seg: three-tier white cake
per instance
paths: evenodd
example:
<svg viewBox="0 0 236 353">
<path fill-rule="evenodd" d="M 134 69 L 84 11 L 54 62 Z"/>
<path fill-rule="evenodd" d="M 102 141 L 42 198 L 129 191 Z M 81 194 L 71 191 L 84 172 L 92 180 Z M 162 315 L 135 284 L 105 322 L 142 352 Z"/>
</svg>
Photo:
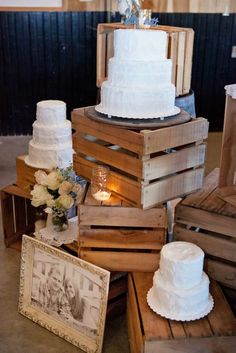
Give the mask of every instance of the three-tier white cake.
<svg viewBox="0 0 236 353">
<path fill-rule="evenodd" d="M 65 168 L 72 164 L 73 151 L 72 144 L 72 137 L 71 122 L 66 119 L 66 106 L 65 102 L 57 100 L 45 100 L 37 103 L 36 116 L 36 120 L 33 124 L 33 137 L 29 144 L 28 154 L 25 159 L 26 164 L 36 168 L 41 168 L 50 169 L 58 167 L 61 168 Z"/>
<path fill-rule="evenodd" d="M 153 287 L 149 290 L 147 298 L 149 306 L 157 313 L 169 319 L 186 321 L 198 319 L 208 314 L 213 307 L 213 300 L 209 292 L 209 278 L 203 270 L 204 253 L 201 248 L 192 243 L 180 241 L 177 241 L 164 245 L 161 251 L 160 264 L 159 269 L 155 272 L 153 280 Z"/>
<path fill-rule="evenodd" d="M 137 119 L 142 119 L 161 118 L 176 115 L 181 110 L 175 104 L 175 86 L 171 83 L 172 61 L 167 58 L 167 33 L 159 30 L 135 29 L 119 29 L 114 31 L 114 57 L 110 58 L 108 65 L 108 79 L 102 83 L 101 90 L 101 103 L 94 108 L 99 112 L 110 116 Z"/>
</svg>

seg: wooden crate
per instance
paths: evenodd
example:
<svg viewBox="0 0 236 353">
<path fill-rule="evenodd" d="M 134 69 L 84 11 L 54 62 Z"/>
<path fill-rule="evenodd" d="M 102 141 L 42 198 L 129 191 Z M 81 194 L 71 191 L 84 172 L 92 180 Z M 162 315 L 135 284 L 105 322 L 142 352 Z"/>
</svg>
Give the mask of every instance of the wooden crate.
<svg viewBox="0 0 236 353">
<path fill-rule="evenodd" d="M 192 242 L 201 247 L 206 254 L 205 270 L 212 278 L 220 282 L 227 287 L 236 289 L 236 207 L 225 201 L 218 186 L 219 169 L 217 168 L 210 173 L 206 179 L 202 189 L 196 193 L 189 196 L 178 204 L 176 208 L 176 214 L 175 219 L 176 223 L 174 227 L 174 239 Z"/>
<path fill-rule="evenodd" d="M 89 189 L 85 199 L 84 204 L 79 205 L 79 233 L 78 242 L 79 246 L 78 253 L 79 257 L 98 266 L 102 267 L 111 271 L 153 271 L 158 267 L 160 250 L 166 242 L 166 209 L 162 206 L 153 208 L 145 211 L 131 206 L 113 195 L 108 201 L 99 202 L 92 197 Z"/>
<path fill-rule="evenodd" d="M 36 183 L 34 175 L 35 172 L 40 169 L 45 171 L 49 171 L 49 170 L 41 168 L 37 168 L 29 166 L 25 163 L 25 155 L 21 155 L 23 156 L 17 156 L 16 161 L 16 182 L 17 186 L 23 190 L 28 194 L 30 195 L 30 191 Z"/>
<path fill-rule="evenodd" d="M 36 208 L 32 206 L 27 193 L 26 193 L 16 185 L 9 185 L 1 190 L 1 201 L 2 219 L 4 238 L 5 244 L 7 247 L 21 240 L 22 234 L 31 234 L 34 230 L 34 224 L 36 217 Z"/>
<path fill-rule="evenodd" d="M 131 353 L 194 353 L 200 352 L 209 353 L 231 353 L 234 351 L 236 339 L 236 320 L 218 284 L 212 280 L 211 284 L 210 291 L 214 299 L 214 308 L 206 317 L 199 320 L 186 322 L 180 322 L 172 320 L 168 320 L 155 313 L 149 308 L 146 298 L 148 290 L 152 287 L 152 282 L 153 274 L 149 273 L 134 273 L 129 275 L 128 284 L 127 319 L 128 323 L 128 331 Z"/>
<path fill-rule="evenodd" d="M 193 29 L 189 28 L 162 26 L 150 27 L 153 30 L 161 30 L 167 32 L 168 38 L 167 57 L 172 59 L 172 82 L 176 87 L 176 96 L 184 95 L 190 93 L 191 83 L 192 61 L 194 37 L 194 33 Z M 97 32 L 97 86 L 100 87 L 103 81 L 107 79 L 108 63 L 109 59 L 113 56 L 113 44 L 114 30 L 121 28 L 124 29 L 133 27 L 132 25 L 128 26 L 120 23 L 103 23 L 98 25 Z"/>
<path fill-rule="evenodd" d="M 202 141 L 208 137 L 208 123 L 206 119 L 202 118 L 193 119 L 186 123 L 154 130 L 146 130 L 137 131 L 93 120 L 86 116 L 86 108 L 72 110 L 72 124 L 75 131 L 73 135 L 73 147 L 76 153 L 74 157 L 74 168 L 76 172 L 87 180 L 91 180 L 92 169 L 99 163 L 108 165 L 111 169 L 109 187 L 115 194 L 136 206 L 147 209 L 158 204 L 187 194 L 201 188 L 203 181 L 206 144 Z M 95 141 L 87 140 L 88 133 L 94 137 Z M 118 151 L 111 148 L 115 145 L 119 146 Z"/>
</svg>

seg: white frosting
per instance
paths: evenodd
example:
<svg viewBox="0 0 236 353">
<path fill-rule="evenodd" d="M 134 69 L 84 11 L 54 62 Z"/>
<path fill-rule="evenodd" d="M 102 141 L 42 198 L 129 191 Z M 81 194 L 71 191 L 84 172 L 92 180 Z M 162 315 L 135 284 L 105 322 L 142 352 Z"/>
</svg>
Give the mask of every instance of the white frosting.
<svg viewBox="0 0 236 353">
<path fill-rule="evenodd" d="M 162 60 L 167 57 L 167 33 L 163 31 L 156 30 L 134 29 L 119 29 L 114 31 L 114 56 L 119 59 L 123 60 L 123 59 L 135 61 L 151 61 Z"/>
<path fill-rule="evenodd" d="M 25 160 L 26 164 L 38 168 L 52 169 L 58 167 L 65 168 L 72 164 L 73 158 L 72 139 L 71 126 L 71 122 L 66 119 L 66 105 L 64 102 L 56 100 L 49 100 L 45 101 L 37 102 L 36 120 L 33 124 L 33 137 L 29 144 L 29 153 Z"/>
<path fill-rule="evenodd" d="M 226 95 L 228 95 L 232 97 L 234 99 L 236 99 L 236 84 L 231 84 L 233 85 L 228 85 L 224 87 L 226 91 Z"/>
<path fill-rule="evenodd" d="M 208 314 L 213 306 L 213 300 L 209 293 L 209 279 L 203 269 L 204 252 L 197 246 L 188 242 L 177 241 L 164 245 L 161 251 L 160 268 L 155 273 L 153 279 L 153 287 L 149 290 L 147 298 L 149 304 L 152 309 L 161 315 L 174 320 L 192 320 L 200 318 Z"/>
<path fill-rule="evenodd" d="M 191 314 L 201 311 L 207 306 L 209 297 L 209 280 L 207 275 L 203 271 L 200 282 L 195 286 L 191 288 L 183 290 L 183 289 L 173 286 L 163 278 L 160 271 L 157 271 L 154 276 L 154 292 L 156 303 L 156 305 L 166 309 L 165 310 L 172 313 Z"/>
<path fill-rule="evenodd" d="M 164 245 L 161 252 L 160 263 L 160 269 L 163 279 L 164 279 L 173 286 L 184 289 L 191 288 L 194 286 L 198 285 L 201 280 L 202 276 L 203 267 L 204 253 L 199 247 L 194 244 L 186 242 L 178 241 L 179 242 L 174 242 Z"/>
<path fill-rule="evenodd" d="M 144 119 L 160 118 L 178 114 L 180 109 L 175 106 L 175 86 L 171 83 L 172 61 L 166 57 L 167 36 L 166 32 L 157 30 L 127 29 L 120 29 L 115 31 L 114 36 L 114 57 L 109 60 L 108 69 L 108 80 L 104 82 L 101 87 L 101 103 L 94 108 L 99 112 L 116 117 Z"/>
</svg>

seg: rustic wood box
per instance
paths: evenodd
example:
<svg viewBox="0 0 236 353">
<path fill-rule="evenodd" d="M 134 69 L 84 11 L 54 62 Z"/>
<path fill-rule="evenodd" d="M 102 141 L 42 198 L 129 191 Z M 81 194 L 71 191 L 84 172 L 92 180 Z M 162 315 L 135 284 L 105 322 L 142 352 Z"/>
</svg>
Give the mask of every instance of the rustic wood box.
<svg viewBox="0 0 236 353">
<path fill-rule="evenodd" d="M 153 208 L 145 211 L 131 206 L 117 197 L 113 196 L 107 201 L 99 202 L 92 197 L 89 188 L 83 204 L 79 205 L 79 219 L 78 256 L 83 259 L 111 271 L 153 271 L 158 267 L 159 261 L 160 250 L 166 242 L 166 209 L 162 206 Z"/>
<path fill-rule="evenodd" d="M 214 299 L 214 308 L 206 317 L 199 320 L 186 322 L 180 322 L 166 319 L 153 312 L 149 307 L 146 300 L 147 292 L 152 286 L 153 273 L 134 273 L 129 275 L 128 284 L 127 317 L 128 327 L 128 331 L 131 353 L 194 353 L 200 352 L 209 353 L 214 353 L 218 352 L 225 353 L 231 353 L 235 350 L 236 334 L 236 321 L 232 311 L 223 294 L 218 284 L 214 281 L 211 282 L 210 291 Z"/>
<path fill-rule="evenodd" d="M 25 163 L 25 155 L 21 155 L 23 156 L 17 156 L 16 159 L 16 182 L 17 186 L 23 190 L 30 195 L 30 191 L 36 183 L 34 175 L 35 172 L 40 169 L 42 170 L 49 171 L 49 170 L 41 168 L 37 168 L 29 166 Z"/>
<path fill-rule="evenodd" d="M 176 96 L 184 95 L 190 93 L 191 83 L 192 61 L 194 37 L 194 31 L 190 28 L 163 26 L 159 25 L 159 26 L 149 28 L 153 30 L 161 30 L 167 32 L 168 36 L 167 58 L 172 59 L 172 82 L 176 87 Z M 113 56 L 113 44 L 114 30 L 121 28 L 124 29 L 133 27 L 132 25 L 128 26 L 120 23 L 103 23 L 98 25 L 97 30 L 97 86 L 100 87 L 103 81 L 107 79 L 108 63 L 109 59 Z"/>
<path fill-rule="evenodd" d="M 176 223 L 174 227 L 174 239 L 179 240 L 188 241 L 194 243 L 202 248 L 206 254 L 206 262 L 205 267 L 206 271 L 211 277 L 220 282 L 227 287 L 236 289 L 236 207 L 230 204 L 223 199 L 218 184 L 219 169 L 217 168 L 209 174 L 205 180 L 203 188 L 199 191 L 187 197 L 177 205 L 175 219 Z"/>
<path fill-rule="evenodd" d="M 1 190 L 1 208 L 3 229 L 5 245 L 8 247 L 14 243 L 21 240 L 23 234 L 31 234 L 34 230 L 34 224 L 36 217 L 36 208 L 32 206 L 27 193 L 26 193 L 16 185 L 9 185 Z"/>
<path fill-rule="evenodd" d="M 135 130 L 97 121 L 86 116 L 89 108 L 73 109 L 72 116 L 72 126 L 75 131 L 73 135 L 73 147 L 76 153 L 74 157 L 74 168 L 76 172 L 87 180 L 91 180 L 92 169 L 99 163 L 108 165 L 111 171 L 110 176 L 109 188 L 118 196 L 130 202 L 134 205 L 146 209 L 151 208 L 157 204 L 188 194 L 201 188 L 203 181 L 206 144 L 202 141 L 208 137 L 208 121 L 203 118 L 193 119 L 183 124 L 155 129 Z M 88 139 L 88 135 L 92 136 L 94 140 Z"/>
</svg>

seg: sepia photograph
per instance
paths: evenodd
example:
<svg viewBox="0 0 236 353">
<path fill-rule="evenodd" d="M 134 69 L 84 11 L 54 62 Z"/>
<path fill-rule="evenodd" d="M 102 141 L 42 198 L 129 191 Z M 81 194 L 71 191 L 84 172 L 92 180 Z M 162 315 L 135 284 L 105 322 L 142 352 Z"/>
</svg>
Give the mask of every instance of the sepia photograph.
<svg viewBox="0 0 236 353">
<path fill-rule="evenodd" d="M 109 283 L 109 272 L 58 249 L 28 236 L 24 235 L 22 245 L 21 271 L 20 284 L 19 312 L 39 324 L 87 352 L 100 352 L 102 347 Z"/>
</svg>

